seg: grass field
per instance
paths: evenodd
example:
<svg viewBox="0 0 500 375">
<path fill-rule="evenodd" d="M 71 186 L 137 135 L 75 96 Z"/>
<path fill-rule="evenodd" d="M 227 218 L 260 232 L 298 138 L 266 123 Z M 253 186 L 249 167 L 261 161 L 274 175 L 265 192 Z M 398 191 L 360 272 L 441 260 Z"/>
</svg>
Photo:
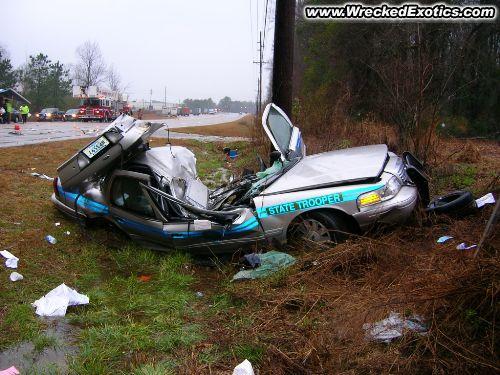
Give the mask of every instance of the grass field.
<svg viewBox="0 0 500 375">
<path fill-rule="evenodd" d="M 189 256 L 182 254 L 164 254 L 142 249 L 102 228 L 84 229 L 55 210 L 49 200 L 53 183 L 29 175 L 32 171 L 54 176 L 57 166 L 88 141 L 78 140 L 0 150 L 0 187 L 2 191 L 0 225 L 0 249 L 7 248 L 20 259 L 18 271 L 24 276 L 24 280 L 14 283 L 7 281 L 10 270 L 1 266 L 0 301 L 0 351 L 22 342 L 34 342 L 36 348 L 33 357 L 50 348 L 65 347 L 67 338 L 55 336 L 46 332 L 49 323 L 36 317 L 30 304 L 63 282 L 90 297 L 90 306 L 71 308 L 67 316 L 70 324 L 79 327 L 77 336 L 78 352 L 67 364 L 71 373 L 84 374 L 134 373 L 167 373 L 193 356 L 209 364 L 216 356 L 225 356 L 235 362 L 240 359 L 237 347 L 220 349 L 216 353 L 209 349 L 193 352 L 195 345 L 210 335 L 210 326 L 203 315 L 217 313 L 217 305 L 207 312 L 207 299 L 201 301 L 195 297 L 195 285 L 201 281 Z M 175 143 L 189 146 L 198 156 L 198 171 L 202 178 L 211 177 L 212 171 L 224 167 L 223 145 L 186 141 Z M 23 368 L 28 373 L 63 373 L 66 365 L 60 363 L 41 368 Z M 48 234 L 53 235 L 58 241 L 54 246 L 43 239 Z M 230 144 L 240 149 L 244 155 L 245 143 Z M 149 282 L 141 282 L 139 275 L 152 276 Z M 152 139 L 152 146 L 165 141 Z"/>
<path fill-rule="evenodd" d="M 243 137 L 248 138 L 252 136 L 252 128 L 254 125 L 254 116 L 250 115 L 247 115 L 242 118 L 238 120 L 226 123 L 214 125 L 201 126 L 187 127 L 178 128 L 171 131 L 175 131 L 183 133 L 205 135 L 217 136 L 236 137 Z"/>
<path fill-rule="evenodd" d="M 159 253 L 141 248 L 105 228 L 85 228 L 61 215 L 50 203 L 51 182 L 29 176 L 32 171 L 54 176 L 57 166 L 88 141 L 77 140 L 64 142 L 0 149 L 0 249 L 7 249 L 20 258 L 18 271 L 25 279 L 15 283 L 8 281 L 9 270 L 0 266 L 0 364 L 3 354 L 20 352 L 19 345 L 32 344 L 22 374 L 230 374 L 235 365 L 247 357 L 261 374 L 358 373 L 489 373 L 498 371 L 497 343 L 498 269 L 498 234 L 475 259 L 472 252 L 455 250 L 457 242 L 477 243 L 492 209 L 491 205 L 475 215 L 462 218 L 429 218 L 419 215 L 400 227 L 355 237 L 336 247 L 323 249 L 307 246 L 290 250 L 298 259 L 297 265 L 263 280 L 235 284 L 229 282 L 236 269 L 230 261 L 207 267 L 191 256 L 179 253 Z M 490 191 L 498 192 L 499 151 L 496 143 L 447 141 L 440 150 L 440 157 L 429 169 L 433 194 L 466 187 L 478 196 Z M 50 329 L 53 322 L 37 318 L 30 304 L 62 282 L 89 296 L 90 305 L 70 308 L 65 321 L 69 333 L 62 335 Z M 390 345 L 375 344 L 364 340 L 363 324 L 387 317 L 391 310 L 405 315 L 422 314 L 430 328 L 427 336 L 409 335 Z M 224 166 L 223 147 L 229 145 L 184 141 L 174 141 L 192 149 L 197 157 L 200 177 L 212 184 L 218 183 L 213 173 Z M 240 142 L 229 146 L 239 149 L 241 157 L 235 165 L 235 171 L 254 160 L 250 143 Z M 66 348 L 71 356 L 41 365 L 40 359 Z M 436 244 L 436 238 L 446 234 L 454 236 L 454 240 L 444 245 Z M 52 246 L 43 239 L 48 233 L 59 241 Z M 166 140 L 152 139 L 152 147 L 161 145 Z"/>
</svg>

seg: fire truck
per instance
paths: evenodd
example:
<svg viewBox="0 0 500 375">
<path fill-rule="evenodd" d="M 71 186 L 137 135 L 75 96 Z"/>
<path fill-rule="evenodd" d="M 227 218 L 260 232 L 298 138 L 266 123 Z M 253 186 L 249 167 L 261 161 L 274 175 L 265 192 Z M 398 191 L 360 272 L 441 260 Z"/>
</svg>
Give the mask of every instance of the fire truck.
<svg viewBox="0 0 500 375">
<path fill-rule="evenodd" d="M 76 117 L 81 121 L 95 121 L 106 122 L 114 120 L 119 113 L 129 109 L 126 99 L 121 95 L 119 93 L 100 89 L 96 86 L 83 87 L 79 86 L 73 86 L 73 97 L 80 98 L 80 103 L 79 110 Z"/>
</svg>

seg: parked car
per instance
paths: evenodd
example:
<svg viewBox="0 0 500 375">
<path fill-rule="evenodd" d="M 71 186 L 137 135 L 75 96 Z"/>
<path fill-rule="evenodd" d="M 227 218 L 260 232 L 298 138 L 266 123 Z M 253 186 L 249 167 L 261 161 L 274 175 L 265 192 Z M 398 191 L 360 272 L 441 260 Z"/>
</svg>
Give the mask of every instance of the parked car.
<svg viewBox="0 0 500 375">
<path fill-rule="evenodd" d="M 216 110 L 211 108 L 211 109 L 208 110 L 208 114 L 216 114 Z"/>
<path fill-rule="evenodd" d="M 61 121 L 64 119 L 64 115 L 65 113 L 57 108 L 45 108 L 36 115 L 38 121 Z"/>
<path fill-rule="evenodd" d="M 58 168 L 58 177 L 54 179 L 54 192 L 51 199 L 57 208 L 70 216 L 90 221 L 104 219 L 144 246 L 162 250 L 175 248 L 192 250 L 200 253 L 233 251 L 259 242 L 283 244 L 292 239 L 303 238 L 316 242 L 341 241 L 348 232 L 362 232 L 376 223 L 400 223 L 410 215 L 417 203 L 419 192 L 423 196 L 428 195 L 427 182 L 420 170 L 421 164 L 408 152 L 402 158 L 393 153 L 383 144 L 345 149 L 307 156 L 300 130 L 294 126 L 284 112 L 272 103 L 263 112 L 262 125 L 276 151 L 271 154 L 273 162 L 270 168 L 262 167 L 260 172 L 245 176 L 210 191 L 199 179 L 196 170 L 196 158 L 188 148 L 178 146 L 148 147 L 149 137 L 164 124 L 146 123 L 122 114 L 95 139 Z"/>
<path fill-rule="evenodd" d="M 63 120 L 66 121 L 78 121 L 77 115 L 79 111 L 79 109 L 69 109 L 64 113 L 63 118 Z"/>
</svg>

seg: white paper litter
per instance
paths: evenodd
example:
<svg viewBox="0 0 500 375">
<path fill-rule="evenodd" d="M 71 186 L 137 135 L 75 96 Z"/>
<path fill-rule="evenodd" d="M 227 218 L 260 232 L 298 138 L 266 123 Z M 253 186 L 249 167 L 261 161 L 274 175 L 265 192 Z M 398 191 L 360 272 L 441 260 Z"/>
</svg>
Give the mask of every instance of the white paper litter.
<svg viewBox="0 0 500 375">
<path fill-rule="evenodd" d="M 16 367 L 15 366 L 11 366 L 11 367 L 4 370 L 0 370 L 0 375 L 19 375 L 20 373 Z"/>
<path fill-rule="evenodd" d="M 36 309 L 36 314 L 40 316 L 49 316 L 56 317 L 65 316 L 66 312 L 68 306 L 73 306 L 77 305 L 88 304 L 89 300 L 88 296 L 80 294 L 75 290 L 67 286 L 63 283 L 32 304 Z"/>
<path fill-rule="evenodd" d="M 493 204 L 495 203 L 495 199 L 492 193 L 489 193 L 485 195 L 484 196 L 477 199 L 476 200 L 476 204 L 478 208 L 480 208 L 485 205 L 488 204 Z"/>
<path fill-rule="evenodd" d="M 254 372 L 251 363 L 246 358 L 244 361 L 236 366 L 233 371 L 233 375 L 254 375 Z"/>
<path fill-rule="evenodd" d="M 465 242 L 463 242 L 456 246 L 456 249 L 459 250 L 467 250 L 477 247 L 477 245 L 475 244 L 469 245 L 471 246 L 467 246 Z"/>
<path fill-rule="evenodd" d="M 60 222 L 56 222 L 55 224 L 56 228 L 58 226 L 60 226 Z"/>
<path fill-rule="evenodd" d="M 43 179 L 49 180 L 52 181 L 55 179 L 44 174 L 36 173 L 38 172 L 32 172 L 34 173 L 30 173 L 30 175 Z"/>
<path fill-rule="evenodd" d="M 453 239 L 453 237 L 451 236 L 443 236 L 438 238 L 437 243 L 443 243 L 451 239 Z"/>
<path fill-rule="evenodd" d="M 6 258 L 5 264 L 7 268 L 17 268 L 19 259 L 7 250 L 2 250 L 1 252 L 0 250 L 0 255 L 1 255 L 5 258 Z"/>
<path fill-rule="evenodd" d="M 17 272 L 12 272 L 9 277 L 12 282 L 23 280 L 23 275 L 22 275 Z"/>
<path fill-rule="evenodd" d="M 422 317 L 415 315 L 408 318 L 401 318 L 400 314 L 398 313 L 391 312 L 389 317 L 376 323 L 366 323 L 362 326 L 365 330 L 366 339 L 371 341 L 387 343 L 402 336 L 405 331 L 413 331 L 423 335 L 428 331 Z"/>
</svg>

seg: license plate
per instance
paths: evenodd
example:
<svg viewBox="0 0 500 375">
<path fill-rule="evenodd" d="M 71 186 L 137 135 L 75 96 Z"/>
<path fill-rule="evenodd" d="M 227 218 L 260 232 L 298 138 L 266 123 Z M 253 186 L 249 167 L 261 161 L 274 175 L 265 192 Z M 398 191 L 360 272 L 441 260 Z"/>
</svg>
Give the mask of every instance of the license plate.
<svg viewBox="0 0 500 375">
<path fill-rule="evenodd" d="M 101 151 L 107 147 L 110 143 L 104 136 L 101 136 L 100 138 L 95 141 L 83 150 L 83 153 L 90 159 L 91 159 L 95 156 Z"/>
</svg>

